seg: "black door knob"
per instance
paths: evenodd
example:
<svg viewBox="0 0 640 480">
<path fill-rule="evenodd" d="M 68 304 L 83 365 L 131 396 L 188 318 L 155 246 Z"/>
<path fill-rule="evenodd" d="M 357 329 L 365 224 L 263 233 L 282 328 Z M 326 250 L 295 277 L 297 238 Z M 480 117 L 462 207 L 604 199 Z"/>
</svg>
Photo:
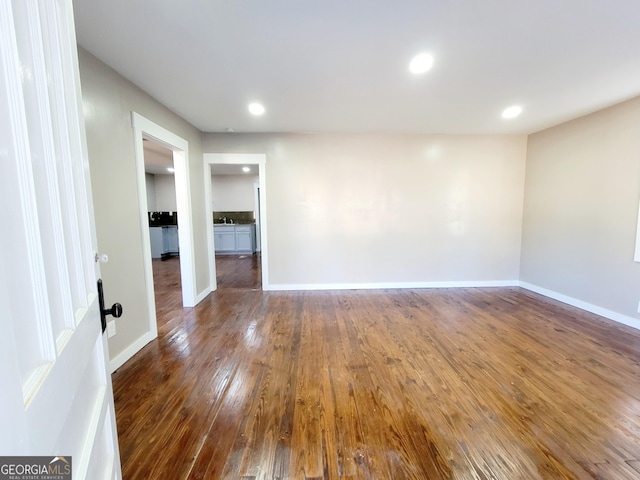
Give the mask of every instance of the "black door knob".
<svg viewBox="0 0 640 480">
<path fill-rule="evenodd" d="M 123 310 L 121 303 L 114 303 L 110 309 L 106 309 L 104 305 L 104 297 L 102 281 L 100 278 L 97 282 L 98 294 L 99 306 L 101 318 L 101 322 L 102 332 L 104 332 L 107 325 L 106 316 L 111 315 L 115 318 L 121 317 Z"/>
<path fill-rule="evenodd" d="M 115 318 L 120 318 L 123 312 L 122 304 L 118 303 L 114 303 L 110 309 L 105 309 L 104 311 L 105 315 L 111 315 Z"/>
</svg>

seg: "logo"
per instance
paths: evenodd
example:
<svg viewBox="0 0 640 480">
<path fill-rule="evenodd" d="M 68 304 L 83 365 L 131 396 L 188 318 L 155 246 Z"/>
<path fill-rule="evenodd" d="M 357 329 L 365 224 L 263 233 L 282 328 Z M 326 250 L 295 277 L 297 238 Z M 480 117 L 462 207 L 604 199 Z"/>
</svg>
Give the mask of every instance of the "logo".
<svg viewBox="0 0 640 480">
<path fill-rule="evenodd" d="M 35 456 L 24 456 L 22 457 L 0 457 L 0 480 L 72 480 L 72 456 L 57 456 L 53 457 Z"/>
</svg>

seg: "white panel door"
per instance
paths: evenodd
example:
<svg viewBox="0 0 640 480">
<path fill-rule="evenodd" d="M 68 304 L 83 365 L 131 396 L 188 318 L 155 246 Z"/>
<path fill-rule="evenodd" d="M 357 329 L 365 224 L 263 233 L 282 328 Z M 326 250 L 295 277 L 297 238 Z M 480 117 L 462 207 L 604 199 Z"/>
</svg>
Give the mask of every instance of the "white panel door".
<svg viewBox="0 0 640 480">
<path fill-rule="evenodd" d="M 3 0 L 0 4 L 0 212 L 2 229 L 0 259 L 0 386 L 0 455 L 72 456 L 73 479 L 121 479 L 121 472 L 116 433 L 111 380 L 106 368 L 107 346 L 101 331 L 96 286 L 99 268 L 94 259 L 96 251 L 88 167 L 71 0 Z"/>
</svg>

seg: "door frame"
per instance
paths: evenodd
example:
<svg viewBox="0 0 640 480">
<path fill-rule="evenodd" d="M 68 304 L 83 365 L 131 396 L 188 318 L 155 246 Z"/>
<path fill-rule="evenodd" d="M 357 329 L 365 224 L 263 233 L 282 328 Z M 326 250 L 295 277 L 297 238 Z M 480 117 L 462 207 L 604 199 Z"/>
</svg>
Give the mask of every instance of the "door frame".
<svg viewBox="0 0 640 480">
<path fill-rule="evenodd" d="M 266 154 L 211 153 L 203 153 L 204 167 L 206 214 L 207 246 L 210 276 L 209 281 L 212 291 L 217 289 L 213 227 L 213 214 L 211 180 L 211 164 L 258 165 L 258 170 L 261 215 L 258 235 L 260 235 L 261 253 L 262 291 L 270 290 L 268 263 L 266 184 L 265 174 L 266 170 Z"/>
<path fill-rule="evenodd" d="M 143 242 L 143 262 L 144 266 L 146 294 L 149 314 L 148 323 L 152 339 L 157 337 L 157 323 L 149 227 L 148 222 L 147 201 L 144 160 L 143 138 L 150 138 L 173 151 L 175 185 L 177 210 L 179 222 L 178 231 L 180 255 L 180 264 L 183 307 L 194 307 L 196 303 L 196 287 L 191 195 L 188 167 L 188 142 L 177 135 L 149 120 L 136 112 L 132 112 L 132 124 L 134 135 L 140 221 L 140 225 Z"/>
<path fill-rule="evenodd" d="M 254 205 L 255 211 L 256 227 L 260 233 L 262 220 L 261 219 L 261 215 L 260 184 L 255 182 L 253 186 L 254 188 Z M 261 252 L 261 236 L 257 234 L 256 244 L 257 242 L 256 248 L 258 252 Z"/>
</svg>

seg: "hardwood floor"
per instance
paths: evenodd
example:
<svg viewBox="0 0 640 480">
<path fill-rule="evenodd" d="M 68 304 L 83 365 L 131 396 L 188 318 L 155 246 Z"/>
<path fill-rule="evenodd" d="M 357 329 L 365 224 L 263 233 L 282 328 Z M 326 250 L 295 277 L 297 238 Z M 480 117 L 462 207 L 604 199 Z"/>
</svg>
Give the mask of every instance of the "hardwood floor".
<svg viewBox="0 0 640 480">
<path fill-rule="evenodd" d="M 252 255 L 217 255 L 215 260 L 216 262 L 217 284 L 219 289 L 241 288 L 242 289 L 261 289 L 261 258 L 259 253 Z"/>
<path fill-rule="evenodd" d="M 234 259 L 227 259 L 228 283 L 219 279 L 219 289 L 193 309 L 182 309 L 173 292 L 158 288 L 159 337 L 113 375 L 117 419 L 124 479 L 489 479 L 640 479 L 640 332 L 517 288 L 365 291 L 263 292 L 234 276 Z M 175 289 L 178 261 L 170 260 L 155 270 L 160 285 Z"/>
</svg>

